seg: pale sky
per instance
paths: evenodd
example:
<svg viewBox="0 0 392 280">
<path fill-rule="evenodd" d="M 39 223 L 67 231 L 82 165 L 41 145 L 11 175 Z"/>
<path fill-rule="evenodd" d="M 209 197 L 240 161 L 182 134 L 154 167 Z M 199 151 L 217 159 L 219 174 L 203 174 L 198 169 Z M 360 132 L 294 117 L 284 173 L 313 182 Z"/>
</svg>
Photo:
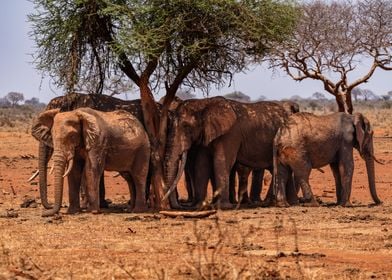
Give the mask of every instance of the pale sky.
<svg viewBox="0 0 392 280">
<path fill-rule="evenodd" d="M 33 4 L 27 0 L 0 0 L 1 5 L 0 14 L 0 97 L 4 96 L 11 91 L 15 91 L 23 93 L 26 99 L 33 97 L 37 97 L 43 102 L 47 102 L 54 97 L 62 94 L 62 90 L 50 85 L 50 81 L 41 79 L 40 73 L 36 71 L 33 64 L 31 55 L 34 51 L 34 42 L 29 38 L 28 34 L 31 29 L 30 25 L 27 21 L 27 14 L 33 11 Z M 211 90 L 211 96 L 226 94 L 235 91 L 240 91 L 248 95 L 253 99 L 257 99 L 260 95 L 264 95 L 269 99 L 277 99 L 288 98 L 293 95 L 299 95 L 305 97 L 311 96 L 315 91 L 324 92 L 321 82 L 317 81 L 308 80 L 300 82 L 296 82 L 281 72 L 276 74 L 265 67 L 256 67 L 245 73 L 238 74 L 234 76 L 234 81 L 230 88 L 226 88 L 219 90 Z M 392 89 L 392 71 L 388 71 L 377 70 L 374 75 L 367 84 L 362 85 L 361 88 L 369 89 L 379 95 L 385 94 Z M 129 99 L 139 98 L 138 94 L 128 94 Z M 363 64 L 361 69 L 366 69 L 370 66 Z M 325 94 L 329 99 L 333 96 Z"/>
</svg>

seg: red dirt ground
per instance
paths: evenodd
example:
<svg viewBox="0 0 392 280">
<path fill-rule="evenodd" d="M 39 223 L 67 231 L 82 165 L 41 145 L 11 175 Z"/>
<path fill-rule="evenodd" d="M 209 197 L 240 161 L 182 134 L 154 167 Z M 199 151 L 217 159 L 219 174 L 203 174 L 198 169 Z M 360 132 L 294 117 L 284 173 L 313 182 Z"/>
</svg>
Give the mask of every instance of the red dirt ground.
<svg viewBox="0 0 392 280">
<path fill-rule="evenodd" d="M 355 151 L 355 172 L 353 182 L 352 201 L 355 207 L 345 208 L 328 205 L 335 200 L 335 191 L 333 178 L 328 168 L 324 168 L 325 174 L 313 171 L 311 181 L 313 191 L 324 204 L 318 208 L 295 207 L 287 208 L 261 208 L 223 211 L 204 219 L 169 218 L 154 213 L 134 214 L 122 212 L 120 206 L 128 201 L 129 194 L 124 181 L 120 178 L 113 178 L 111 173 L 106 173 L 107 197 L 114 202 L 109 210 L 99 215 L 84 213 L 76 215 L 62 215 L 57 218 L 42 218 L 37 182 L 27 183 L 27 179 L 37 168 L 37 143 L 27 132 L 0 132 L 0 279 L 312 279 L 392 279 L 392 138 L 383 136 L 390 134 L 381 129 L 376 131 L 375 145 L 376 157 L 383 161 L 386 165 L 376 165 L 377 191 L 384 204 L 376 207 L 368 206 L 371 202 L 364 163 Z M 21 203 L 27 198 L 32 198 L 38 203 L 27 208 L 20 208 Z M 68 201 L 65 194 L 64 205 Z"/>
</svg>

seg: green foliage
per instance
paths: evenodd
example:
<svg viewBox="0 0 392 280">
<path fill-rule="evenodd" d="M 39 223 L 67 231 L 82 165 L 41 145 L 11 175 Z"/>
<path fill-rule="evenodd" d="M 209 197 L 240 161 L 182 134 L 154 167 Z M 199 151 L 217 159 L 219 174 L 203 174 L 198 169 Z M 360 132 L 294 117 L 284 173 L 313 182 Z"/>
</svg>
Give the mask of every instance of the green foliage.
<svg viewBox="0 0 392 280">
<path fill-rule="evenodd" d="M 233 73 L 244 70 L 253 59 L 264 55 L 268 52 L 271 44 L 282 41 L 290 34 L 295 23 L 297 12 L 295 4 L 291 1 L 271 0 L 210 0 L 206 1 L 190 0 L 33 0 L 37 11 L 28 17 L 33 26 L 32 36 L 37 44 L 35 59 L 38 69 L 52 77 L 58 85 L 70 90 L 76 87 L 82 88 L 88 85 L 95 85 L 95 91 L 101 92 L 112 75 L 127 74 L 137 85 L 139 76 L 146 74 L 159 89 L 166 83 L 177 89 L 180 82 L 186 86 L 207 89 L 212 84 L 222 85 L 224 81 L 231 78 Z"/>
</svg>

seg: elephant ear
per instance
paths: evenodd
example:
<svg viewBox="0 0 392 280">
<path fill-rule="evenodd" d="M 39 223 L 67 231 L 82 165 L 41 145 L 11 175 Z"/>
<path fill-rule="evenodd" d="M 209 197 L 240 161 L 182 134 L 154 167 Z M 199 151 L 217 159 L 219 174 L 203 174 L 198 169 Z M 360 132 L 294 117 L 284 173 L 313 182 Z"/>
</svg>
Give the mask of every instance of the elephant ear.
<svg viewBox="0 0 392 280">
<path fill-rule="evenodd" d="M 51 133 L 51 129 L 53 125 L 54 118 L 56 114 L 60 112 L 60 109 L 52 109 L 43 112 L 39 114 L 39 115 L 34 121 L 32 127 L 32 136 L 38 140 L 39 141 L 43 142 L 48 146 L 53 147 L 53 142 Z"/>
<path fill-rule="evenodd" d="M 373 133 L 370 123 L 362 114 L 358 113 L 357 113 L 355 114 L 354 115 L 354 123 L 356 136 L 357 142 L 358 140 L 360 154 L 363 155 L 367 145 L 372 141 L 371 140 Z"/>
<path fill-rule="evenodd" d="M 86 150 L 91 150 L 92 147 L 96 146 L 97 142 L 99 138 L 99 128 L 98 128 L 96 116 L 82 110 L 76 110 L 76 112 L 80 119 L 82 123 L 82 130 L 83 138 Z"/>
<path fill-rule="evenodd" d="M 203 138 L 203 144 L 207 145 L 217 138 L 223 135 L 229 131 L 235 123 L 237 117 L 232 107 L 228 103 L 224 102 L 220 102 L 218 103 L 213 103 L 206 108 L 203 113 L 203 121 L 204 125 Z"/>
</svg>

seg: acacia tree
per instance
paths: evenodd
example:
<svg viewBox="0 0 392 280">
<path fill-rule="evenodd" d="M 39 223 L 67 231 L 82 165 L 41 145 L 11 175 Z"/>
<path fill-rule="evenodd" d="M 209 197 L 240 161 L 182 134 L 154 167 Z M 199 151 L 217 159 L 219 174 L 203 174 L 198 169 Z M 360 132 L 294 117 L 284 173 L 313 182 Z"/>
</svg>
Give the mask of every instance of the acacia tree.
<svg viewBox="0 0 392 280">
<path fill-rule="evenodd" d="M 33 0 L 36 6 L 36 12 L 28 17 L 33 25 L 32 35 L 37 45 L 37 51 L 35 59 L 38 69 L 51 76 L 56 83 L 69 91 L 88 85 L 96 85 L 95 92 L 102 92 L 108 79 L 113 75 L 125 75 L 139 88 L 146 130 L 149 135 L 152 147 L 153 187 L 159 205 L 162 195 L 162 159 L 166 137 L 167 109 L 180 86 L 208 90 L 212 84 L 220 86 L 235 73 L 244 70 L 254 54 L 262 55 L 268 51 L 272 43 L 282 41 L 290 31 L 296 18 L 296 8 L 290 3 L 274 0 L 211 0 L 207 1 L 167 0 Z M 162 111 L 159 112 L 153 97 L 153 91 L 164 90 L 166 94 Z"/>
<path fill-rule="evenodd" d="M 314 79 L 322 82 L 327 92 L 334 95 L 340 111 L 352 113 L 353 109 L 351 93 L 354 88 L 368 81 L 376 69 L 392 70 L 392 2 L 388 0 L 364 0 L 352 1 L 348 0 L 330 1 L 314 0 L 307 1 L 301 5 L 302 15 L 299 20 L 291 40 L 287 40 L 284 44 L 278 45 L 272 55 L 266 59 L 272 67 L 282 68 L 290 77 L 297 81 L 308 79 Z M 357 68 L 365 68 L 364 73 Z"/>
<path fill-rule="evenodd" d="M 12 107 L 14 107 L 20 102 L 24 100 L 24 96 L 23 93 L 15 92 L 10 92 L 5 96 L 7 100 L 8 99 L 11 104 Z"/>
</svg>

